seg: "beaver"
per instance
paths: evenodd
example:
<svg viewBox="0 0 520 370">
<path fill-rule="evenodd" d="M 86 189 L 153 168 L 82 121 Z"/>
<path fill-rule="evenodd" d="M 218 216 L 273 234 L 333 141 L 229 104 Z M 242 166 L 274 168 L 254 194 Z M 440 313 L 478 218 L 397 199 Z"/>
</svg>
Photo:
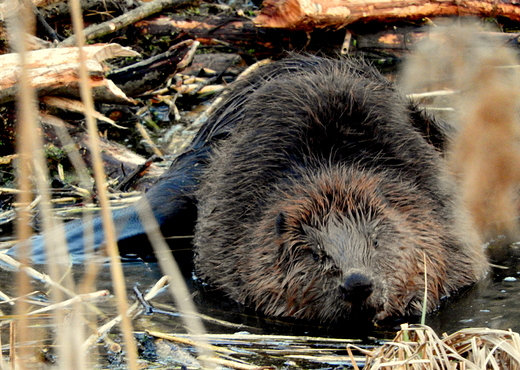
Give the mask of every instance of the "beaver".
<svg viewBox="0 0 520 370">
<path fill-rule="evenodd" d="M 405 99 L 392 84 L 367 63 L 348 59 L 336 60 L 310 56 L 294 56 L 260 67 L 256 72 L 236 83 L 232 91 L 200 131 L 189 147 L 141 201 L 149 203 L 164 232 L 168 234 L 180 232 L 179 220 L 190 222 L 195 215 L 194 262 L 197 276 L 227 294 L 231 298 L 268 315 L 314 320 L 329 323 L 361 317 L 370 320 L 381 320 L 389 317 L 419 314 L 425 298 L 428 311 L 435 310 L 441 299 L 481 279 L 487 271 L 488 265 L 477 234 L 468 223 L 458 204 L 457 188 L 448 171 L 443 153 L 449 133 L 449 126 L 433 118 Z M 115 213 L 122 240 L 143 232 L 135 212 L 138 205 Z M 67 230 L 70 251 L 77 256 L 82 248 L 81 224 L 77 222 Z M 102 231 L 96 222 L 96 242 L 102 242 Z M 132 251 L 145 248 L 139 243 Z M 131 219 L 129 227 L 121 219 Z M 44 253 L 36 250 L 36 259 Z"/>
<path fill-rule="evenodd" d="M 447 165 L 442 153 L 441 124 L 402 98 L 395 87 L 365 62 L 300 57 L 286 60 L 268 66 L 243 83 L 237 94 L 247 91 L 244 101 L 235 102 L 234 96 L 215 118 L 235 127 L 231 135 L 214 148 L 196 194 L 198 213 L 194 242 L 196 270 L 201 277 L 236 300 L 271 315 L 313 319 L 326 322 L 361 316 L 379 320 L 391 316 L 415 315 L 421 312 L 426 284 L 428 312 L 436 309 L 440 299 L 480 279 L 487 269 L 487 263 L 476 232 L 468 225 L 458 207 L 456 186 L 446 170 Z"/>
</svg>

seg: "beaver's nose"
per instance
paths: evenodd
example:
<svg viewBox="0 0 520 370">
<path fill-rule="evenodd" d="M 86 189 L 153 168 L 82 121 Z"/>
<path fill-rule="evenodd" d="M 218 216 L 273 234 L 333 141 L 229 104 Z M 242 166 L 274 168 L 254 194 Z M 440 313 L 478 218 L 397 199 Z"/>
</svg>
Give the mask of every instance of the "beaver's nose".
<svg viewBox="0 0 520 370">
<path fill-rule="evenodd" d="M 340 285 L 340 291 L 344 299 L 351 302 L 361 302 L 365 300 L 369 297 L 373 290 L 373 283 L 371 278 L 361 273 L 353 273 L 347 277 L 342 285 Z"/>
</svg>

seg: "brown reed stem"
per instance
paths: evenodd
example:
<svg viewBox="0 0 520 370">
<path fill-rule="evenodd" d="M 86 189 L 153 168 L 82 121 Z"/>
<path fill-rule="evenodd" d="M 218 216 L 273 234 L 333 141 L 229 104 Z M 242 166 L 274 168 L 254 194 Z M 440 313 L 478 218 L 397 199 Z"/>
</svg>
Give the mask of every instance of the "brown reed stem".
<svg viewBox="0 0 520 370">
<path fill-rule="evenodd" d="M 197 346 L 197 350 L 202 358 L 211 358 L 214 356 L 212 351 L 208 349 L 209 345 L 203 336 L 205 329 L 200 317 L 196 315 L 197 311 L 185 283 L 179 268 L 161 232 L 158 224 L 153 214 L 150 206 L 147 202 L 143 201 L 138 209 L 140 219 L 151 243 L 160 266 L 164 274 L 168 276 L 170 280 L 169 288 L 172 295 L 175 299 L 179 310 L 183 315 L 182 317 L 189 332 L 195 335 L 196 341 L 202 344 Z M 210 368 L 215 368 L 211 362 L 203 361 L 204 365 Z"/>
<path fill-rule="evenodd" d="M 20 261 L 26 265 L 28 261 L 28 241 L 31 235 L 30 222 L 31 215 L 28 206 L 31 202 L 32 198 L 30 178 L 31 170 L 33 143 L 32 139 L 36 131 L 34 114 L 35 110 L 30 108 L 34 105 L 34 92 L 29 81 L 27 55 L 27 36 L 30 32 L 32 15 L 26 4 L 22 4 L 13 0 L 7 4 L 15 13 L 8 20 L 13 49 L 18 53 L 20 69 L 18 86 L 17 117 L 17 133 L 16 142 L 19 155 L 17 174 L 17 184 L 20 191 L 17 195 L 17 201 L 20 205 L 18 213 L 18 221 L 16 225 L 17 236 L 20 241 Z M 15 308 L 19 319 L 17 323 L 11 325 L 11 368 L 15 367 L 15 357 L 14 353 L 16 340 L 26 344 L 29 339 L 28 319 L 24 315 L 28 308 L 27 303 L 20 301 Z M 25 273 L 18 273 L 17 278 L 17 288 L 20 295 L 24 295 L 30 292 L 32 284 Z M 20 349 L 19 354 L 23 360 L 16 364 L 20 369 L 25 369 L 23 359 L 29 358 L 30 354 L 28 347 L 24 345 Z"/>
<path fill-rule="evenodd" d="M 128 355 L 128 365 L 131 370 L 137 370 L 137 350 L 132 331 L 132 325 L 130 319 L 127 315 L 128 306 L 124 278 L 117 245 L 114 225 L 108 202 L 105 171 L 104 171 L 99 141 L 99 136 L 94 116 L 94 106 L 91 89 L 88 80 L 88 74 L 86 66 L 86 59 L 83 48 L 85 44 L 84 28 L 80 4 L 78 0 L 71 0 L 70 4 L 72 19 L 77 45 L 79 49 L 79 57 L 80 91 L 83 102 L 85 106 L 85 115 L 88 132 L 91 138 L 91 149 L 95 181 L 101 208 L 101 213 L 105 234 L 107 249 L 111 262 L 110 266 L 119 313 L 122 319 L 121 326 L 125 344 Z"/>
</svg>

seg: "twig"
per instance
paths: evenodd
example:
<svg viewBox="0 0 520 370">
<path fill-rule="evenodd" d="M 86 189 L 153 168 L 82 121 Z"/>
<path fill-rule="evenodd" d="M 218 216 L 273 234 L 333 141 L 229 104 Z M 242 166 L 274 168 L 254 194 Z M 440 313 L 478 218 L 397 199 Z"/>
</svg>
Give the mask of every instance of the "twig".
<svg viewBox="0 0 520 370">
<path fill-rule="evenodd" d="M 410 99 L 415 101 L 416 100 L 427 98 L 446 96 L 449 96 L 454 95 L 460 93 L 460 91 L 452 90 L 441 90 L 437 91 L 431 91 L 422 93 L 418 93 L 408 94 L 405 96 Z"/>
<path fill-rule="evenodd" d="M 147 132 L 142 124 L 137 122 L 135 125 L 139 132 L 141 136 L 150 147 L 153 151 L 155 155 L 160 157 L 164 155 L 163 154 L 155 144 Z"/>
<path fill-rule="evenodd" d="M 228 354 L 232 354 L 236 352 L 229 349 L 211 345 L 207 343 L 198 342 L 188 338 L 184 338 L 173 335 L 171 335 L 156 331 L 146 330 L 146 333 L 154 337 L 176 342 L 181 343 L 195 347 L 200 347 L 208 349 L 214 352 L 218 352 Z"/>
<path fill-rule="evenodd" d="M 159 156 L 155 154 L 150 157 L 142 164 L 135 169 L 120 182 L 115 189 L 117 191 L 125 191 L 133 183 L 138 179 L 143 176 L 152 164 Z M 136 200 L 141 198 L 142 194 L 138 192 L 132 192 L 132 194 L 137 195 Z M 113 199 L 112 204 L 116 202 Z"/>
<path fill-rule="evenodd" d="M 194 0 L 157 0 L 147 3 L 122 15 L 104 23 L 93 25 L 84 29 L 84 36 L 87 41 L 115 32 L 123 28 L 149 16 L 162 11 L 167 8 L 191 3 Z M 73 35 L 61 42 L 58 46 L 70 46 L 76 44 L 76 35 Z"/>
<path fill-rule="evenodd" d="M 86 351 L 98 340 L 104 337 L 106 333 L 112 329 L 115 326 L 121 322 L 121 315 L 118 315 L 113 319 L 100 327 L 98 329 L 94 334 L 90 335 L 87 339 L 83 344 L 83 349 Z M 144 297 L 145 300 L 149 300 L 153 298 L 168 282 L 168 277 L 164 277 L 157 281 L 157 282 Z M 127 314 L 129 316 L 134 316 L 138 311 L 140 307 L 140 302 L 136 302 L 128 309 Z"/>
<path fill-rule="evenodd" d="M 0 157 L 0 164 L 4 165 L 7 164 L 11 164 L 15 158 L 16 159 L 20 156 L 17 154 L 11 154 L 13 155 L 8 155 Z M 16 190 L 17 194 L 19 191 L 18 189 L 10 189 L 12 190 Z"/>
<path fill-rule="evenodd" d="M 14 301 L 15 301 L 19 298 L 12 298 L 8 296 L 8 295 L 1 291 L 0 292 L 0 298 L 3 302 L 0 303 L 7 303 L 11 305 L 14 305 Z M 31 292 L 30 294 L 32 294 Z"/>
<path fill-rule="evenodd" d="M 154 308 L 144 297 L 144 296 L 137 286 L 133 286 L 135 287 L 133 289 L 137 299 L 141 304 L 145 311 L 144 313 L 145 315 L 149 315 L 153 314 L 154 310 Z"/>
<path fill-rule="evenodd" d="M 58 283 L 51 279 L 49 275 L 43 274 L 32 268 L 22 264 L 4 253 L 0 253 L 0 261 L 4 262 L 10 266 L 18 271 L 22 271 L 26 273 L 26 275 L 37 280 L 59 289 L 68 295 L 72 297 L 76 296 L 76 294 Z"/>
<path fill-rule="evenodd" d="M 77 100 L 62 97 L 50 96 L 45 96 L 40 100 L 48 106 L 52 106 L 64 110 L 85 114 L 85 107 L 83 103 Z M 116 128 L 124 130 L 128 130 L 128 128 L 123 126 L 118 125 L 115 121 L 94 110 L 93 114 L 95 118 L 99 120 L 109 124 Z"/>
<path fill-rule="evenodd" d="M 271 369 L 275 369 L 275 367 L 270 365 L 264 366 L 252 365 L 235 361 L 228 360 L 216 357 L 201 356 L 197 359 L 207 362 L 209 362 L 221 365 L 225 367 L 228 367 L 240 370 L 258 370 Z"/>
<path fill-rule="evenodd" d="M 51 305 L 42 308 L 31 312 L 26 315 L 34 315 L 60 308 L 62 308 L 78 303 L 91 300 L 97 299 L 97 298 L 109 295 L 109 290 L 102 290 L 97 292 L 78 295 L 68 300 L 64 301 Z"/>
</svg>

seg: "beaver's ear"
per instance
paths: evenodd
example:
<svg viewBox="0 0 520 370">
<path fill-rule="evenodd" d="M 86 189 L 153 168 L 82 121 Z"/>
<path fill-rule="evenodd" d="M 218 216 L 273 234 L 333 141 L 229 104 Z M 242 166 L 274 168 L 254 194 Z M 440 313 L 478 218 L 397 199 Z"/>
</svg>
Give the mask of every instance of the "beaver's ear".
<svg viewBox="0 0 520 370">
<path fill-rule="evenodd" d="M 275 222 L 276 228 L 276 232 L 278 236 L 279 236 L 286 232 L 287 231 L 286 216 L 284 212 L 280 212 L 277 217 Z"/>
</svg>

